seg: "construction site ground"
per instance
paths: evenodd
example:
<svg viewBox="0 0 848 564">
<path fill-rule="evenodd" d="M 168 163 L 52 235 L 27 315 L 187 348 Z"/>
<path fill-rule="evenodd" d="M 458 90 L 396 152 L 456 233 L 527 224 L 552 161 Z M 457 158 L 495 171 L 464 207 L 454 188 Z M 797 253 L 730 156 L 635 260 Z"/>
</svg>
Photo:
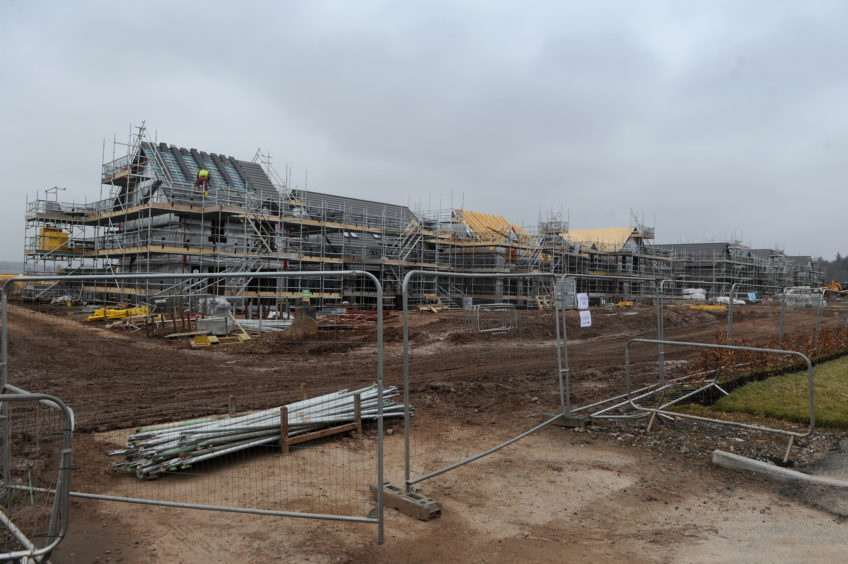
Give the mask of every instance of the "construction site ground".
<svg viewBox="0 0 848 564">
<path fill-rule="evenodd" d="M 386 509 L 386 543 L 378 547 L 374 525 L 210 512 L 73 499 L 69 534 L 53 557 L 52 562 L 228 562 L 232 561 L 391 562 L 635 561 L 706 562 L 840 561 L 848 548 L 848 501 L 832 491 L 784 484 L 711 466 L 710 453 L 717 448 L 768 460 L 782 459 L 787 442 L 768 434 L 701 423 L 660 421 L 648 433 L 644 419 L 635 422 L 601 423 L 575 429 L 550 426 L 490 456 L 419 484 L 420 491 L 444 503 L 442 516 L 426 523 Z M 193 349 L 182 343 L 107 329 L 62 311 L 35 313 L 13 304 L 9 310 L 11 382 L 25 389 L 59 396 L 76 412 L 74 460 L 103 461 L 103 472 L 74 473 L 73 491 L 84 491 L 110 472 L 103 437 L 110 432 L 185 418 L 174 402 L 223 403 L 232 395 L 241 411 L 298 400 L 302 381 L 312 396 L 374 382 L 374 328 L 320 332 L 312 341 L 295 343 L 268 333 L 242 345 Z M 441 436 L 446 421 L 455 429 L 491 427 L 509 435 L 524 431 L 557 410 L 555 329 L 551 311 L 521 311 L 516 329 L 503 333 L 469 332 L 467 312 L 413 313 L 410 317 L 410 367 L 416 438 Z M 580 328 L 576 311 L 568 312 L 569 363 L 572 374 L 572 403 L 577 406 L 624 393 L 624 344 L 631 338 L 656 338 L 656 309 L 647 306 L 631 310 L 593 309 L 593 327 Z M 666 307 L 666 339 L 707 342 L 726 329 L 726 312 L 698 311 L 679 305 Z M 792 447 L 792 464 L 807 472 L 823 471 L 848 445 L 840 432 L 824 430 Z M 779 307 L 759 305 L 735 308 L 734 334 L 757 341 L 777 334 Z M 385 384 L 402 385 L 402 321 L 396 316 L 385 327 Z M 388 420 L 386 429 L 385 479 L 401 484 L 403 476 L 402 421 Z M 657 379 L 657 349 L 645 346 L 631 351 L 634 379 L 642 384 Z M 791 310 L 786 331 L 814 329 L 816 310 Z M 846 310 L 831 306 L 824 311 L 823 326 L 844 326 Z M 688 350 L 666 353 L 671 367 L 697 354 Z M 57 378 L 55 366 L 77 367 L 83 357 L 86 365 Z M 121 356 L 102 354 L 104 342 L 120 346 Z M 117 398 L 138 397 L 136 405 L 113 401 Z M 369 424 L 364 438 L 373 442 L 375 427 Z"/>
</svg>

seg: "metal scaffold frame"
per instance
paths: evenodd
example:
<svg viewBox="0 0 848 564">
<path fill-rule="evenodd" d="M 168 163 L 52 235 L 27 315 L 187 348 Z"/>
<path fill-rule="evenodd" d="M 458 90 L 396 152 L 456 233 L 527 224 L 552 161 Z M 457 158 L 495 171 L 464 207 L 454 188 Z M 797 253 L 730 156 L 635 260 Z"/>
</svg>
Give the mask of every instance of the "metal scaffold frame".
<svg viewBox="0 0 848 564">
<path fill-rule="evenodd" d="M 283 309 L 306 289 L 321 306 L 375 306 L 376 295 L 357 281 L 345 281 L 333 286 L 311 287 L 308 280 L 285 280 L 286 288 L 267 286 L 274 283 L 251 276 L 211 278 L 211 282 L 187 281 L 178 285 L 155 278 L 157 273 L 214 273 L 362 269 L 373 273 L 385 285 L 384 306 L 399 308 L 400 287 L 407 271 L 489 273 L 492 277 L 462 282 L 422 276 L 409 291 L 414 303 L 439 303 L 449 307 L 460 307 L 456 297 L 472 295 L 477 303 L 511 303 L 519 307 L 534 307 L 553 296 L 553 288 L 534 279 L 497 281 L 497 274 L 537 273 L 597 275 L 580 286 L 598 303 L 641 300 L 654 290 L 640 279 L 692 279 L 727 283 L 751 280 L 763 285 L 786 286 L 822 283 L 821 264 L 808 257 L 787 257 L 775 249 L 759 254 L 736 242 L 727 243 L 724 252 L 686 251 L 683 245 L 653 245 L 654 228 L 642 225 L 634 215 L 634 227 L 619 229 L 625 238 L 613 243 L 591 234 L 570 231 L 568 223 L 556 214 L 528 229 L 502 217 L 458 208 L 412 211 L 409 207 L 331 195 L 290 187 L 288 168 L 283 178 L 272 169 L 270 156 L 258 149 L 251 162 L 157 142 L 143 125 L 130 130 L 126 143 L 113 139 L 112 159 L 102 158 L 100 199 L 82 204 L 59 202 L 57 187 L 46 190 L 44 198 L 27 202 L 25 272 L 69 274 L 148 274 L 143 285 L 112 283 L 94 287 L 60 288 L 52 285 L 26 288 L 27 297 L 68 296 L 106 303 L 149 303 L 166 295 L 190 300 L 213 296 Z M 201 167 L 211 171 L 206 190 L 195 189 L 194 180 Z"/>
</svg>

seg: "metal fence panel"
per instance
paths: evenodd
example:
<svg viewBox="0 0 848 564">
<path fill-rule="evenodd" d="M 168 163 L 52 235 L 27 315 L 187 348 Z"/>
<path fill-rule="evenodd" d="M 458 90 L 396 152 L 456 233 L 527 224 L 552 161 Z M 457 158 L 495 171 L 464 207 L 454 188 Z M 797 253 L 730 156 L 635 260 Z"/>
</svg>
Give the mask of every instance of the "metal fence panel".
<svg viewBox="0 0 848 564">
<path fill-rule="evenodd" d="M 657 295 L 657 340 L 681 340 L 674 328 L 666 328 L 666 322 L 670 316 L 679 316 L 683 310 L 700 309 L 706 325 L 715 326 L 705 337 L 705 342 L 724 344 L 766 345 L 772 339 L 782 340 L 785 336 L 817 331 L 822 327 L 838 327 L 844 319 L 844 315 L 836 309 L 825 312 L 819 308 L 812 308 L 804 312 L 792 311 L 783 299 L 785 289 L 781 287 L 743 282 L 726 282 L 687 280 L 662 280 L 659 285 Z M 678 360 L 692 355 L 693 350 L 675 346 L 668 358 L 664 346 L 661 342 L 658 347 L 660 381 L 664 381 L 666 377 L 673 379 L 685 365 Z M 717 335 L 723 335 L 724 342 L 715 340 Z"/>
<path fill-rule="evenodd" d="M 559 305 L 555 297 L 554 276 L 543 274 L 500 274 L 440 273 L 412 271 L 404 278 L 403 311 L 403 366 L 405 406 L 414 405 L 414 417 L 408 409 L 405 420 L 405 482 L 407 487 L 487 455 L 540 429 L 561 418 L 564 408 L 563 382 L 560 374 Z M 442 304 L 455 304 L 456 311 L 437 314 L 441 316 L 472 316 L 476 322 L 465 325 L 466 334 L 452 333 L 442 336 L 467 345 L 462 354 L 446 358 L 443 351 L 428 345 L 420 346 L 409 342 L 409 303 L 417 298 L 410 291 L 418 277 L 436 278 Z M 520 366 L 527 371 L 522 377 L 502 377 L 497 374 L 476 372 L 474 358 L 483 354 L 488 365 L 497 364 L 505 369 Z M 487 411 L 494 406 L 503 407 L 503 402 L 513 405 L 512 416 L 506 420 Z M 496 314 L 499 332 L 486 331 L 496 322 L 482 321 L 487 303 Z M 532 363 L 528 364 L 517 352 L 532 351 Z M 462 311 L 462 305 L 476 302 L 473 311 Z M 458 413 L 468 424 L 454 426 Z M 511 307 L 501 306 L 507 299 L 512 300 Z M 519 315 L 511 317 L 517 308 L 524 308 Z"/>
<path fill-rule="evenodd" d="M 781 434 L 794 438 L 807 437 L 812 434 L 816 427 L 812 363 L 808 357 L 800 352 L 765 348 L 701 343 L 666 341 L 647 339 L 632 339 L 625 345 L 625 357 L 627 385 L 627 400 L 632 408 L 644 415 L 653 413 L 673 417 L 679 417 Z M 728 385 L 740 385 L 751 381 L 746 376 L 766 367 L 765 359 L 769 357 L 780 357 L 799 360 L 804 368 L 788 374 L 789 386 L 795 393 L 795 413 L 789 418 L 769 424 L 752 424 L 726 420 L 716 417 L 699 416 L 672 408 L 700 395 L 712 393 L 716 395 L 727 395 Z M 714 369 L 666 383 L 658 382 L 651 389 L 634 392 L 631 375 L 630 352 L 633 344 L 696 348 L 706 351 L 730 353 L 726 356 L 718 357 Z M 737 353 L 745 353 L 744 361 L 736 356 Z M 807 423 L 803 423 L 805 416 Z"/>
<path fill-rule="evenodd" d="M 27 388 L 60 392 L 77 414 L 77 453 L 73 469 L 74 496 L 203 509 L 374 523 L 378 525 L 378 540 L 382 542 L 382 503 L 374 513 L 370 485 L 382 482 L 382 431 L 384 403 L 382 377 L 383 308 L 349 315 L 338 291 L 346 279 L 374 285 L 370 305 L 382 303 L 382 290 L 374 275 L 360 271 L 166 275 L 84 276 L 67 279 L 18 279 L 19 284 L 66 284 L 83 290 L 72 299 L 9 303 L 4 299 L 4 346 L 8 381 Z M 215 295 L 216 280 L 226 276 L 255 278 L 251 294 L 235 296 Z M 99 308 L 109 305 L 109 289 L 120 286 L 124 303 L 113 310 Z M 328 309 L 323 316 L 311 304 L 318 302 Z M 355 408 L 354 392 L 360 392 L 359 408 Z"/>
<path fill-rule="evenodd" d="M 473 313 L 471 330 L 478 332 L 504 332 L 516 329 L 518 325 L 518 318 L 515 304 L 485 304 L 473 306 Z"/>
<path fill-rule="evenodd" d="M 4 528 L 0 543 L 0 561 L 24 558 L 45 560 L 66 534 L 68 523 L 68 484 L 73 426 L 73 417 L 69 408 L 57 398 L 43 394 L 3 393 L 0 397 L 1 450 L 0 467 L 3 479 L 0 495 L 0 519 Z"/>
</svg>

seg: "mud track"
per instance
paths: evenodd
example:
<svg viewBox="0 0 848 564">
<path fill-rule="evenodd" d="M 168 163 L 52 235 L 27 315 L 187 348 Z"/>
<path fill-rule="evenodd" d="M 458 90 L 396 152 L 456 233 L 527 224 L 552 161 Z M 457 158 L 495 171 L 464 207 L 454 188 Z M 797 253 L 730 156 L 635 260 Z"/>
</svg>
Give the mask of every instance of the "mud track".
<svg viewBox="0 0 848 564">
<path fill-rule="evenodd" d="M 146 338 L 143 332 L 118 332 L 82 320 L 82 315 L 61 317 L 12 305 L 9 312 L 10 357 L 9 382 L 25 389 L 58 395 L 74 409 L 79 431 L 124 428 L 184 418 L 188 409 L 222 410 L 232 395 L 240 410 L 272 407 L 298 398 L 302 381 L 312 395 L 373 383 L 376 378 L 375 329 L 323 331 L 308 341 L 291 342 L 272 334 L 261 336 L 244 345 L 191 349 L 188 343 Z M 552 401 L 556 399 L 556 331 L 553 312 L 522 311 L 517 329 L 506 333 L 468 333 L 464 312 L 415 313 L 410 316 L 410 372 L 412 394 L 429 390 L 434 383 L 448 384 L 455 392 L 441 399 L 439 406 L 450 411 L 478 406 L 520 389 Z M 624 391 L 624 345 L 630 338 L 656 338 L 656 312 L 651 307 L 628 311 L 595 311 L 593 327 L 580 329 L 576 312 L 567 312 L 568 358 L 572 376 L 572 401 L 575 406 L 603 399 Z M 665 318 L 666 339 L 712 343 L 716 334 L 726 330 L 726 313 L 697 311 L 681 306 L 668 306 Z M 757 306 L 735 309 L 734 335 L 758 340 L 777 334 L 779 308 Z M 385 384 L 402 385 L 402 331 L 399 317 L 385 326 Z M 636 383 L 656 379 L 656 347 L 634 346 L 630 354 Z M 815 310 L 795 310 L 787 317 L 786 332 L 815 328 Z M 844 325 L 844 311 L 830 307 L 823 318 L 823 326 Z M 697 351 L 667 348 L 666 359 L 670 364 L 693 357 Z M 513 401 L 504 398 L 495 409 L 508 413 L 527 401 L 521 394 Z"/>
</svg>

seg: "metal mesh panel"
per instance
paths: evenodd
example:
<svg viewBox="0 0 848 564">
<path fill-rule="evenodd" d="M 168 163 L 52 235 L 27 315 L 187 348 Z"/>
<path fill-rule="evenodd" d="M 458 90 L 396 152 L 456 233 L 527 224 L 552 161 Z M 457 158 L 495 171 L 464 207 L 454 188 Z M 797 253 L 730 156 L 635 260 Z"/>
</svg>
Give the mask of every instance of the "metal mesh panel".
<svg viewBox="0 0 848 564">
<path fill-rule="evenodd" d="M 6 395 L 0 396 L 0 412 L 2 425 L 0 449 L 4 455 L 0 459 L 3 487 L 0 493 L 0 506 L 4 528 L 0 539 L 0 547 L 5 554 L 0 554 L 0 560 L 13 557 L 15 553 L 28 553 L 32 555 L 47 555 L 61 539 L 67 527 L 67 465 L 70 452 L 70 413 L 57 401 L 47 402 L 42 395 Z"/>
<path fill-rule="evenodd" d="M 261 294 L 232 297 L 224 296 L 200 309 L 191 299 L 158 299 L 147 308 L 99 310 L 98 303 L 68 304 L 25 302 L 8 304 L 9 380 L 25 388 L 60 392 L 77 414 L 77 449 L 72 476 L 74 490 L 87 495 L 254 512 L 314 516 L 374 522 L 370 486 L 378 481 L 379 454 L 378 415 L 380 369 L 377 312 L 346 313 L 349 307 L 317 312 L 302 295 L 275 293 L 274 288 L 287 287 L 294 281 L 319 290 L 338 283 L 345 274 L 324 276 L 297 273 L 296 277 L 264 275 Z M 359 407 L 355 409 L 354 392 L 359 392 Z M 137 278 L 131 286 L 145 287 Z"/>
<path fill-rule="evenodd" d="M 556 332 L 556 311 L 534 300 L 541 288 L 551 299 L 543 304 L 553 303 L 553 283 L 543 276 L 531 277 L 444 275 L 439 281 L 441 306 L 422 305 L 422 311 L 407 321 L 406 333 L 413 332 L 407 351 L 409 398 L 414 410 L 409 429 L 408 478 L 413 483 L 449 467 L 498 447 L 561 413 Z M 499 300 L 508 294 L 521 303 L 504 305 Z M 436 342 L 423 338 L 423 334 L 438 335 Z M 432 319 L 424 317 L 432 310 L 438 311 Z M 407 277 L 408 286 L 414 283 L 414 278 Z"/>
</svg>

